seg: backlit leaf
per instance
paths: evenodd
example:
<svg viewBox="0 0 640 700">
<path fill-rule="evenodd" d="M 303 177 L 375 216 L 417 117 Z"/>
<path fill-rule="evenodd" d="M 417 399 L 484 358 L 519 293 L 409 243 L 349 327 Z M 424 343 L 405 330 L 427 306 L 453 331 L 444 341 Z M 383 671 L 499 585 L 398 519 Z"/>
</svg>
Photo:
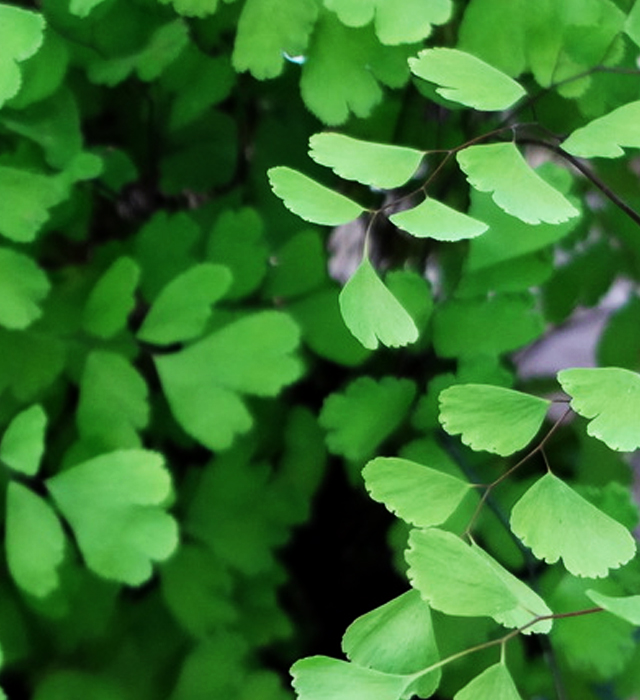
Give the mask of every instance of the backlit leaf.
<svg viewBox="0 0 640 700">
<path fill-rule="evenodd" d="M 435 48 L 422 50 L 416 58 L 409 59 L 410 70 L 417 76 L 440 86 L 435 90 L 445 98 L 480 110 L 493 111 L 507 109 L 526 94 L 521 85 L 501 71 L 471 54 L 453 48 Z"/>
<path fill-rule="evenodd" d="M 58 567 L 62 562 L 64 555 L 65 536 L 61 525 L 52 507 L 42 498 L 20 483 L 11 481 L 7 490 L 7 502 L 5 544 L 7 555 L 7 562 L 11 576 L 19 587 L 33 596 L 44 597 L 53 592 L 59 585 Z"/>
<path fill-rule="evenodd" d="M 420 238 L 431 238 L 442 241 L 454 241 L 464 239 L 473 238 L 485 232 L 488 227 L 485 223 L 455 210 L 448 206 L 431 198 L 427 199 L 417 206 L 390 216 L 390 220 L 397 226 Z"/>
<path fill-rule="evenodd" d="M 408 575 L 412 584 L 432 608 L 450 615 L 467 616 L 492 616 L 513 610 L 518 604 L 518 600 L 492 566 L 471 546 L 465 544 L 461 538 L 449 532 L 432 528 L 421 530 L 412 530 L 409 536 L 409 548 L 405 555 L 409 568 Z"/>
<path fill-rule="evenodd" d="M 536 557 L 552 564 L 561 559 L 569 572 L 577 576 L 590 577 L 605 577 L 610 569 L 617 568 L 631 559 L 636 551 L 635 541 L 627 529 L 587 501 L 553 474 L 547 473 L 528 489 L 512 509 L 511 526 L 513 531 L 533 552 Z"/>
<path fill-rule="evenodd" d="M 461 435 L 462 441 L 474 450 L 484 450 L 504 456 L 510 455 L 526 446 L 536 435 L 552 402 L 541 398 L 502 387 L 476 384 L 455 385 L 440 393 L 440 421 L 445 430 L 452 435 Z"/>
<path fill-rule="evenodd" d="M 373 499 L 382 503 L 397 516 L 418 527 L 428 527 L 441 524 L 451 515 L 472 487 L 469 483 L 432 468 L 405 459 L 378 457 L 368 463 L 362 472 L 368 492 Z"/>
<path fill-rule="evenodd" d="M 580 415 L 590 420 L 586 430 L 588 434 L 604 442 L 611 449 L 625 452 L 634 450 L 640 447 L 640 374 L 621 368 L 575 368 L 559 371 L 558 379 L 564 391 L 571 396 L 571 407 Z"/>
<path fill-rule="evenodd" d="M 280 165 L 268 171 L 269 180 L 274 193 L 283 200 L 286 207 L 305 220 L 320 224 L 333 226 L 346 223 L 355 219 L 365 210 L 358 204 L 344 196 L 327 188 L 295 170 Z"/>
<path fill-rule="evenodd" d="M 178 543 L 177 527 L 173 518 L 165 512 L 163 507 L 171 492 L 171 479 L 160 454 L 149 451 L 136 449 L 116 451 L 101 455 L 71 468 L 47 480 L 46 485 L 61 512 L 71 525 L 87 565 L 100 576 L 132 585 L 140 585 L 152 576 L 152 562 L 163 561 L 172 554 Z"/>
<path fill-rule="evenodd" d="M 536 224 L 541 222 L 558 223 L 579 215 L 579 212 L 564 196 L 540 177 L 527 163 L 513 142 L 470 146 L 458 152 L 457 159 L 470 184 L 478 190 L 491 193 L 496 204 L 510 214 L 528 223 Z"/>
<path fill-rule="evenodd" d="M 603 608 L 609 612 L 631 623 L 636 626 L 640 626 L 640 595 L 622 596 L 612 596 L 606 595 L 595 590 L 587 590 L 586 595 L 597 605 Z"/>
<path fill-rule="evenodd" d="M 14 470 L 33 477 L 38 471 L 45 446 L 44 442 L 47 417 L 41 405 L 37 404 L 24 410 L 14 417 L 4 433 L 0 446 L 0 460 L 9 467 Z"/>
<path fill-rule="evenodd" d="M 640 119 L 640 101 L 628 103 L 574 131 L 561 145 L 564 150 L 578 157 L 590 158 L 597 157 L 617 158 L 624 154 L 623 148 L 640 148 L 640 130 L 638 126 Z"/>
<path fill-rule="evenodd" d="M 481 674 L 477 676 L 454 696 L 454 700 L 522 700 L 513 681 L 504 663 L 498 663 L 484 670 Z"/>
<path fill-rule="evenodd" d="M 375 143 L 352 138 L 342 134 L 327 132 L 311 136 L 309 142 L 310 146 L 309 155 L 317 162 L 332 169 L 338 176 L 383 189 L 389 189 L 401 186 L 414 174 L 423 158 L 424 153 L 415 149 L 398 146 Z"/>
<path fill-rule="evenodd" d="M 345 285 L 339 297 L 340 307 L 345 323 L 353 335 L 368 349 L 376 349 L 379 343 L 389 347 L 403 346 L 416 341 L 419 334 L 415 323 L 409 314 L 379 278 L 367 257 L 364 257 L 356 271 Z"/>
<path fill-rule="evenodd" d="M 18 252 L 4 248 L 0 248 L 0 325 L 10 329 L 23 329 L 27 327 L 41 315 L 39 304 L 48 294 L 50 286 L 45 274 L 30 257 Z"/>
</svg>

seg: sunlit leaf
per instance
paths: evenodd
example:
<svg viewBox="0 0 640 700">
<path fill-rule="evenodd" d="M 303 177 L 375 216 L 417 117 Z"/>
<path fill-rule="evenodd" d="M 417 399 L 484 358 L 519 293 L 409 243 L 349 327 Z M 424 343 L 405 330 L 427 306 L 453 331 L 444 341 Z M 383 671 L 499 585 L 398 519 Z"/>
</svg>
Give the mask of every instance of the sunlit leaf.
<svg viewBox="0 0 640 700">
<path fill-rule="evenodd" d="M 612 596 L 606 595 L 595 590 L 587 590 L 586 595 L 597 605 L 603 608 L 609 612 L 631 623 L 636 626 L 640 626 L 640 595 L 622 596 Z"/>
<path fill-rule="evenodd" d="M 590 420 L 586 430 L 588 434 L 604 442 L 611 449 L 625 452 L 634 450 L 640 447 L 640 374 L 621 368 L 575 368 L 563 370 L 558 373 L 558 380 L 564 390 L 571 398 L 571 407 L 580 415 Z"/>
<path fill-rule="evenodd" d="M 24 410 L 14 417 L 4 433 L 0 446 L 0 460 L 9 467 L 14 470 L 33 477 L 38 471 L 45 446 L 44 442 L 47 417 L 41 405 L 37 404 Z"/>
<path fill-rule="evenodd" d="M 470 146 L 458 152 L 457 159 L 470 184 L 477 189 L 484 192 L 491 192 L 495 202 L 508 213 L 528 223 L 536 224 L 540 222 L 558 223 L 579 215 L 579 212 L 564 196 L 540 177 L 527 163 L 513 142 Z"/>
<path fill-rule="evenodd" d="M 451 515 L 472 487 L 469 483 L 432 468 L 405 459 L 378 457 L 368 463 L 362 472 L 368 492 L 374 500 L 382 503 L 397 516 L 418 527 L 428 527 L 441 524 Z"/>
<path fill-rule="evenodd" d="M 640 119 L 640 101 L 628 103 L 574 131 L 561 145 L 564 150 L 578 157 L 589 158 L 597 157 L 616 158 L 624 154 L 623 148 L 640 148 L 640 130 L 638 126 Z"/>
<path fill-rule="evenodd" d="M 631 559 L 636 551 L 635 541 L 627 529 L 587 501 L 552 473 L 548 473 L 530 487 L 513 508 L 510 521 L 512 530 L 533 552 L 536 557 L 552 564 L 561 559 L 569 572 L 577 576 L 590 577 L 605 577 L 610 569 L 617 568 Z"/>
<path fill-rule="evenodd" d="M 46 275 L 34 261 L 28 256 L 18 252 L 4 248 L 0 248 L 0 325 L 10 329 L 23 329 L 27 327 L 41 315 L 40 302 L 45 298 L 49 291 L 50 285 Z"/>
<path fill-rule="evenodd" d="M 511 454 L 525 447 L 537 433 L 552 402 L 541 398 L 502 387 L 476 384 L 455 385 L 440 393 L 440 421 L 445 430 L 452 435 L 460 434 L 463 442 L 475 450 L 484 450 L 504 456 Z"/>
<path fill-rule="evenodd" d="M 379 343 L 389 347 L 403 346 L 416 341 L 418 337 L 418 330 L 412 318 L 379 278 L 367 257 L 364 257 L 356 271 L 344 287 L 340 295 L 340 307 L 345 323 L 353 335 L 368 349 L 376 349 Z"/>
<path fill-rule="evenodd" d="M 420 238 L 431 238 L 442 241 L 454 241 L 464 239 L 473 238 L 485 232 L 488 227 L 485 223 L 455 210 L 436 200 L 429 198 L 417 206 L 390 216 L 390 220 L 399 227 Z"/>
<path fill-rule="evenodd" d="M 435 90 L 445 98 L 480 110 L 493 111 L 507 109 L 526 94 L 524 88 L 506 74 L 471 54 L 456 49 L 440 47 L 421 51 L 417 58 L 409 59 L 410 70 L 417 76 L 440 86 Z"/>
<path fill-rule="evenodd" d="M 399 12 L 396 0 L 375 0 L 376 7 L 375 26 L 375 31 L 382 44 L 408 44 L 418 42 L 430 36 L 434 25 L 442 25 L 450 18 L 453 7 L 451 0 L 431 0 L 427 4 L 421 0 L 407 0 L 403 6 L 403 11 Z"/>
<path fill-rule="evenodd" d="M 160 454 L 144 450 L 121 450 L 101 455 L 71 468 L 47 480 L 46 485 L 58 507 L 71 526 L 87 565 L 100 576 L 132 585 L 140 585 L 152 576 L 152 562 L 163 561 L 171 555 L 178 544 L 177 527 L 173 518 L 164 511 L 164 505 L 171 491 L 171 479 Z"/>
<path fill-rule="evenodd" d="M 305 220 L 324 225 L 337 225 L 346 223 L 357 218 L 364 210 L 360 205 L 342 195 L 327 188 L 295 170 L 281 165 L 268 171 L 269 180 L 274 193 L 283 200 L 286 207 Z"/>
<path fill-rule="evenodd" d="M 484 670 L 481 674 L 477 676 L 463 688 L 454 696 L 454 700 L 522 700 L 513 681 L 504 663 L 498 663 Z"/>
<path fill-rule="evenodd" d="M 309 142 L 310 146 L 309 155 L 317 162 L 332 169 L 338 176 L 383 189 L 389 189 L 401 186 L 415 173 L 425 153 L 416 149 L 370 142 L 352 138 L 342 134 L 326 132 L 311 136 Z"/>
</svg>

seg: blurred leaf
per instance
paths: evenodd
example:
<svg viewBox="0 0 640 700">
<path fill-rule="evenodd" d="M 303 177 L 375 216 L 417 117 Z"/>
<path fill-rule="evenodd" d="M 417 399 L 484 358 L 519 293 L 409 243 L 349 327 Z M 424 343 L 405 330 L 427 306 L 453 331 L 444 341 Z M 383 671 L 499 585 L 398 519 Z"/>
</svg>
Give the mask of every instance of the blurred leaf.
<svg viewBox="0 0 640 700">
<path fill-rule="evenodd" d="M 640 134 L 637 126 L 640 119 L 640 100 L 626 104 L 572 132 L 569 137 L 562 142 L 561 147 L 572 155 L 584 158 L 604 157 L 609 158 L 616 158 L 624 155 L 623 148 L 640 148 Z"/>
<path fill-rule="evenodd" d="M 35 404 L 17 414 L 12 420 L 5 431 L 0 444 L 0 460 L 13 470 L 31 476 L 37 474 L 45 448 L 45 432 L 47 421 L 47 416 L 41 405 Z"/>
<path fill-rule="evenodd" d="M 41 316 L 41 311 L 39 304 L 48 294 L 50 285 L 46 275 L 30 257 L 6 248 L 0 248 L 0 325 L 10 329 L 24 329 Z"/>
<path fill-rule="evenodd" d="M 327 278 L 324 244 L 318 232 L 311 230 L 305 230 L 293 236 L 278 250 L 268 271 L 265 283 L 265 293 L 271 297 L 295 297 L 312 291 L 323 285 Z M 313 318 L 313 315 L 304 315 Z M 336 309 L 338 308 L 336 297 Z M 339 313 L 335 317 L 339 319 Z"/>
<path fill-rule="evenodd" d="M 388 217 L 397 226 L 420 238 L 431 238 L 442 241 L 454 241 L 476 237 L 485 232 L 488 227 L 485 223 L 459 212 L 436 200 L 429 198 L 417 206 Z"/>
<path fill-rule="evenodd" d="M 622 596 L 609 596 L 594 590 L 587 590 L 586 595 L 597 605 L 620 618 L 625 620 L 636 626 L 640 626 L 640 595 Z"/>
</svg>

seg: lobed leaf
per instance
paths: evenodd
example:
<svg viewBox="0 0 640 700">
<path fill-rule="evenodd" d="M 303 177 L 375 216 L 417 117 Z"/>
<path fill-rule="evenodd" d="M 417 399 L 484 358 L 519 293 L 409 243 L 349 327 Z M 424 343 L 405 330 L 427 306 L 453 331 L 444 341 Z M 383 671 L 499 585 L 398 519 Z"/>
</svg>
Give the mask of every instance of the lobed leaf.
<svg viewBox="0 0 640 700">
<path fill-rule="evenodd" d="M 268 175 L 271 186 L 275 194 L 282 199 L 286 207 L 302 218 L 315 223 L 334 226 L 350 222 L 362 214 L 364 210 L 361 206 L 346 197 L 327 188 L 295 170 L 283 166 L 279 166 L 268 170 Z"/>
<path fill-rule="evenodd" d="M 510 521 L 512 530 L 532 551 L 535 556 L 552 564 L 561 559 L 569 572 L 577 576 L 588 577 L 605 577 L 610 569 L 617 568 L 631 559 L 636 551 L 635 541 L 627 529 L 587 501 L 556 476 L 549 472 L 530 487 L 513 508 Z"/>
<path fill-rule="evenodd" d="M 527 93 L 522 86 L 506 74 L 473 55 L 457 49 L 439 47 L 421 51 L 416 58 L 409 59 L 409 65 L 412 73 L 420 78 L 439 85 L 436 91 L 445 98 L 479 110 L 494 111 L 508 109 Z"/>
<path fill-rule="evenodd" d="M 640 100 L 626 104 L 574 131 L 561 145 L 564 150 L 575 156 L 586 158 L 602 157 L 615 158 L 624 155 L 623 147 L 628 148 L 640 148 L 640 130 L 638 126 L 640 119 Z"/>
<path fill-rule="evenodd" d="M 571 407 L 580 415 L 590 420 L 586 430 L 588 434 L 602 441 L 611 449 L 625 452 L 632 451 L 640 447 L 640 374 L 621 368 L 575 368 L 560 371 L 557 376 L 564 391 L 571 396 Z"/>
<path fill-rule="evenodd" d="M 485 223 L 455 210 L 431 197 L 415 207 L 392 215 L 388 218 L 397 226 L 419 238 L 431 238 L 442 241 L 454 241 L 477 237 L 486 231 L 488 227 Z"/>
<path fill-rule="evenodd" d="M 47 416 L 41 405 L 35 404 L 17 414 L 9 424 L 2 438 L 0 445 L 0 460 L 13 470 L 33 477 L 38 472 L 45 447 L 45 432 L 47 421 Z"/>
<path fill-rule="evenodd" d="M 491 192 L 495 203 L 510 214 L 528 223 L 536 224 L 541 222 L 558 223 L 579 215 L 578 210 L 559 192 L 540 177 L 527 163 L 514 143 L 498 143 L 494 144 L 470 146 L 458 152 L 457 159 L 469 182 L 473 187 L 483 192 Z"/>
<path fill-rule="evenodd" d="M 476 384 L 466 384 L 449 387 L 440 394 L 440 421 L 445 430 L 452 435 L 460 434 L 463 442 L 474 450 L 484 450 L 504 456 L 510 455 L 526 446 L 536 435 L 544 419 L 551 402 L 545 399 L 502 387 Z"/>
</svg>

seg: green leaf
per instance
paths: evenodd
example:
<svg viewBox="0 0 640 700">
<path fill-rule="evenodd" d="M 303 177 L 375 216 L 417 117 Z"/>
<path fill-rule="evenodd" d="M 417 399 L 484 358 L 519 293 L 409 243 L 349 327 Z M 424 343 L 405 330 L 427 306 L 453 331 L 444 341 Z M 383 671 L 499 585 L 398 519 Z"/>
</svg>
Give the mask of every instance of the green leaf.
<svg viewBox="0 0 640 700">
<path fill-rule="evenodd" d="M 339 176 L 381 189 L 390 189 L 399 187 L 407 182 L 416 171 L 425 153 L 416 149 L 370 142 L 352 138 L 342 134 L 325 132 L 311 136 L 309 142 L 310 147 L 309 154 L 317 163 L 329 167 Z"/>
<path fill-rule="evenodd" d="M 590 577 L 605 577 L 610 569 L 617 568 L 631 559 L 636 551 L 635 541 L 628 530 L 587 501 L 553 474 L 547 473 L 528 489 L 511 510 L 511 529 L 532 551 L 535 556 L 552 564 L 561 559 L 569 572 L 577 576 Z"/>
<path fill-rule="evenodd" d="M 255 78 L 261 80 L 277 77 L 282 71 L 285 62 L 284 55 L 297 56 L 304 53 L 318 14 L 318 6 L 314 0 L 247 0 L 243 7 L 238 24 L 232 58 L 234 67 L 239 72 L 249 70 Z"/>
<path fill-rule="evenodd" d="M 29 256 L 4 248 L 0 248 L 0 325 L 10 329 L 24 329 L 41 316 L 41 310 L 39 304 L 48 294 L 50 286 L 45 274 Z"/>
<path fill-rule="evenodd" d="M 9 468 L 30 476 L 37 474 L 45 447 L 45 432 L 47 421 L 47 417 L 41 405 L 35 404 L 24 410 L 14 417 L 4 433 L 0 447 L 0 458 Z"/>
<path fill-rule="evenodd" d="M 366 465 L 362 473 L 368 492 L 373 499 L 382 503 L 397 516 L 418 527 L 428 527 L 443 524 L 454 511 L 472 487 L 469 483 L 445 473 L 405 459 L 377 457 Z"/>
<path fill-rule="evenodd" d="M 625 452 L 632 451 L 640 447 L 640 374 L 621 368 L 574 368 L 560 371 L 557 376 L 564 391 L 571 396 L 571 407 L 580 415 L 590 420 L 586 430 L 588 434 L 602 441 L 611 449 Z"/>
<path fill-rule="evenodd" d="M 7 491 L 7 502 L 5 544 L 7 553 L 7 562 L 11 576 L 19 587 L 31 595 L 41 598 L 55 591 L 59 584 L 58 568 L 64 557 L 65 538 L 63 530 L 56 514 L 46 501 L 18 482 L 10 482 Z"/>
<path fill-rule="evenodd" d="M 409 59 L 409 65 L 412 73 L 417 76 L 440 86 L 435 90 L 445 98 L 479 110 L 492 111 L 504 110 L 510 107 L 526 94 L 522 86 L 504 73 L 473 55 L 457 49 L 445 48 L 435 48 L 422 50 L 416 58 Z"/>
<path fill-rule="evenodd" d="M 353 335 L 368 349 L 377 349 L 379 342 L 388 347 L 404 346 L 418 340 L 418 329 L 410 315 L 379 278 L 367 257 L 364 257 L 356 271 L 343 288 L 339 298 L 340 307 L 345 323 Z"/>
<path fill-rule="evenodd" d="M 432 608 L 450 615 L 465 616 L 493 616 L 506 613 L 518 606 L 518 601 L 502 578 L 475 548 L 465 544 L 457 535 L 438 529 L 431 528 L 423 530 L 412 530 L 409 536 L 409 548 L 405 555 L 409 568 L 408 574 L 412 585 L 419 590 L 422 596 Z"/>
<path fill-rule="evenodd" d="M 342 645 L 343 651 L 353 663 L 387 673 L 400 674 L 408 674 L 417 672 L 439 661 L 439 655 L 433 628 L 430 610 L 417 591 L 410 590 L 385 604 L 357 618 L 348 628 L 343 636 Z M 412 692 L 424 698 L 428 697 L 434 693 L 440 681 L 441 671 L 439 668 L 419 678 L 416 686 L 411 688 Z"/>
<path fill-rule="evenodd" d="M 133 259 L 124 256 L 119 258 L 107 269 L 94 286 L 86 302 L 83 313 L 83 328 L 90 334 L 103 339 L 110 338 L 125 329 L 128 317 L 135 305 L 135 298 L 134 293 L 138 283 L 140 269 Z"/>
<path fill-rule="evenodd" d="M 420 238 L 431 238 L 442 241 L 454 241 L 477 237 L 486 231 L 488 227 L 485 223 L 459 212 L 436 200 L 429 198 L 415 207 L 390 216 L 390 220 L 397 226 Z"/>
<path fill-rule="evenodd" d="M 405 676 L 385 673 L 343 661 L 323 656 L 315 656 L 299 660 L 290 668 L 293 679 L 293 686 L 300 700 L 398 700 L 402 695 L 413 679 Z"/>
<path fill-rule="evenodd" d="M 415 394 L 415 386 L 412 381 L 390 377 L 385 377 L 378 381 L 364 375 L 350 383 L 344 393 L 332 393 L 324 402 L 320 416 L 320 423 L 328 432 L 326 441 L 328 449 L 333 453 L 340 454 L 353 461 L 364 460 L 371 456 L 379 445 L 400 425 L 408 411 Z"/>
<path fill-rule="evenodd" d="M 236 434 L 248 431 L 253 421 L 240 395 L 244 393 L 260 396 L 275 396 L 281 388 L 298 378 L 302 370 L 300 363 L 292 354 L 299 342 L 298 326 L 286 315 L 275 311 L 265 311 L 246 316 L 230 324 L 176 353 L 157 356 L 155 362 L 165 394 L 176 419 L 187 433 L 212 450 L 221 450 L 230 446 Z"/>
<path fill-rule="evenodd" d="M 21 85 L 21 74 L 18 64 L 33 55 L 42 44 L 45 25 L 44 19 L 40 14 L 3 3 L 0 7 L 0 45 L 2 49 L 0 56 L 0 106 L 17 93 Z"/>
<path fill-rule="evenodd" d="M 94 8 L 106 1 L 104 0 L 71 0 L 69 6 L 69 11 L 73 14 L 83 18 L 88 16 Z"/>
<path fill-rule="evenodd" d="M 640 148 L 640 131 L 637 126 L 640 121 L 640 100 L 626 104 L 574 131 L 561 145 L 564 150 L 575 156 L 586 158 L 600 157 L 615 158 L 624 155 L 623 147 L 628 148 Z"/>
<path fill-rule="evenodd" d="M 274 257 L 266 279 L 265 292 L 269 297 L 296 297 L 315 290 L 324 285 L 328 278 L 325 257 L 324 242 L 318 231 L 310 230 L 305 230 L 293 236 L 279 249 Z M 338 310 L 337 293 L 335 306 Z"/>
<path fill-rule="evenodd" d="M 375 28 L 376 33 L 382 44 L 394 45 L 416 43 L 430 36 L 433 26 L 443 24 L 450 18 L 453 7 L 451 0 L 431 0 L 428 4 L 420 0 L 405 0 L 401 13 L 399 12 L 396 0 L 375 0 L 376 7 Z"/>
<path fill-rule="evenodd" d="M 498 143 L 496 144 L 470 146 L 458 152 L 457 159 L 469 182 L 475 188 L 484 192 L 491 192 L 495 203 L 510 214 L 528 223 L 536 224 L 541 222 L 558 223 L 579 215 L 578 210 L 559 192 L 540 177 L 527 163 L 514 143 Z"/>
<path fill-rule="evenodd" d="M 454 696 L 454 700 L 522 700 L 513 681 L 504 663 L 500 662 L 484 670 L 481 674 L 477 676 Z"/>
<path fill-rule="evenodd" d="M 198 337 L 204 329 L 211 315 L 211 306 L 223 296 L 231 284 L 232 276 L 228 269 L 221 265 L 204 263 L 194 266 L 171 281 L 161 292 L 154 302 L 137 334 L 138 338 L 146 342 L 162 345 L 189 340 Z"/>
<path fill-rule="evenodd" d="M 624 29 L 625 33 L 640 47 L 640 4 L 636 0 L 627 17 Z"/>
<path fill-rule="evenodd" d="M 47 480 L 46 485 L 61 512 L 71 525 L 80 549 L 89 568 L 102 577 L 135 586 L 146 582 L 152 575 L 152 562 L 166 560 L 179 544 L 175 520 L 162 509 L 171 492 L 171 480 L 160 455 L 151 451 L 135 449 L 116 451 L 101 455 L 69 469 Z"/>
<path fill-rule="evenodd" d="M 362 207 L 350 199 L 327 188 L 295 170 L 283 166 L 279 166 L 268 170 L 268 175 L 271 186 L 275 194 L 282 199 L 286 207 L 305 220 L 320 224 L 333 226 L 346 223 L 355 219 L 365 211 Z"/>
<path fill-rule="evenodd" d="M 163 4 L 171 4 L 178 14 L 188 17 L 204 18 L 215 13 L 218 5 L 218 0 L 158 0 Z"/>
<path fill-rule="evenodd" d="M 440 421 L 445 430 L 452 435 L 460 434 L 463 442 L 474 450 L 484 450 L 504 456 L 510 455 L 526 446 L 536 435 L 545 417 L 551 401 L 502 387 L 476 384 L 455 385 L 440 393 Z"/>
<path fill-rule="evenodd" d="M 595 590 L 587 590 L 586 595 L 597 605 L 620 618 L 625 620 L 631 623 L 635 626 L 640 626 L 640 595 L 622 596 L 612 596 L 606 595 Z"/>
</svg>

